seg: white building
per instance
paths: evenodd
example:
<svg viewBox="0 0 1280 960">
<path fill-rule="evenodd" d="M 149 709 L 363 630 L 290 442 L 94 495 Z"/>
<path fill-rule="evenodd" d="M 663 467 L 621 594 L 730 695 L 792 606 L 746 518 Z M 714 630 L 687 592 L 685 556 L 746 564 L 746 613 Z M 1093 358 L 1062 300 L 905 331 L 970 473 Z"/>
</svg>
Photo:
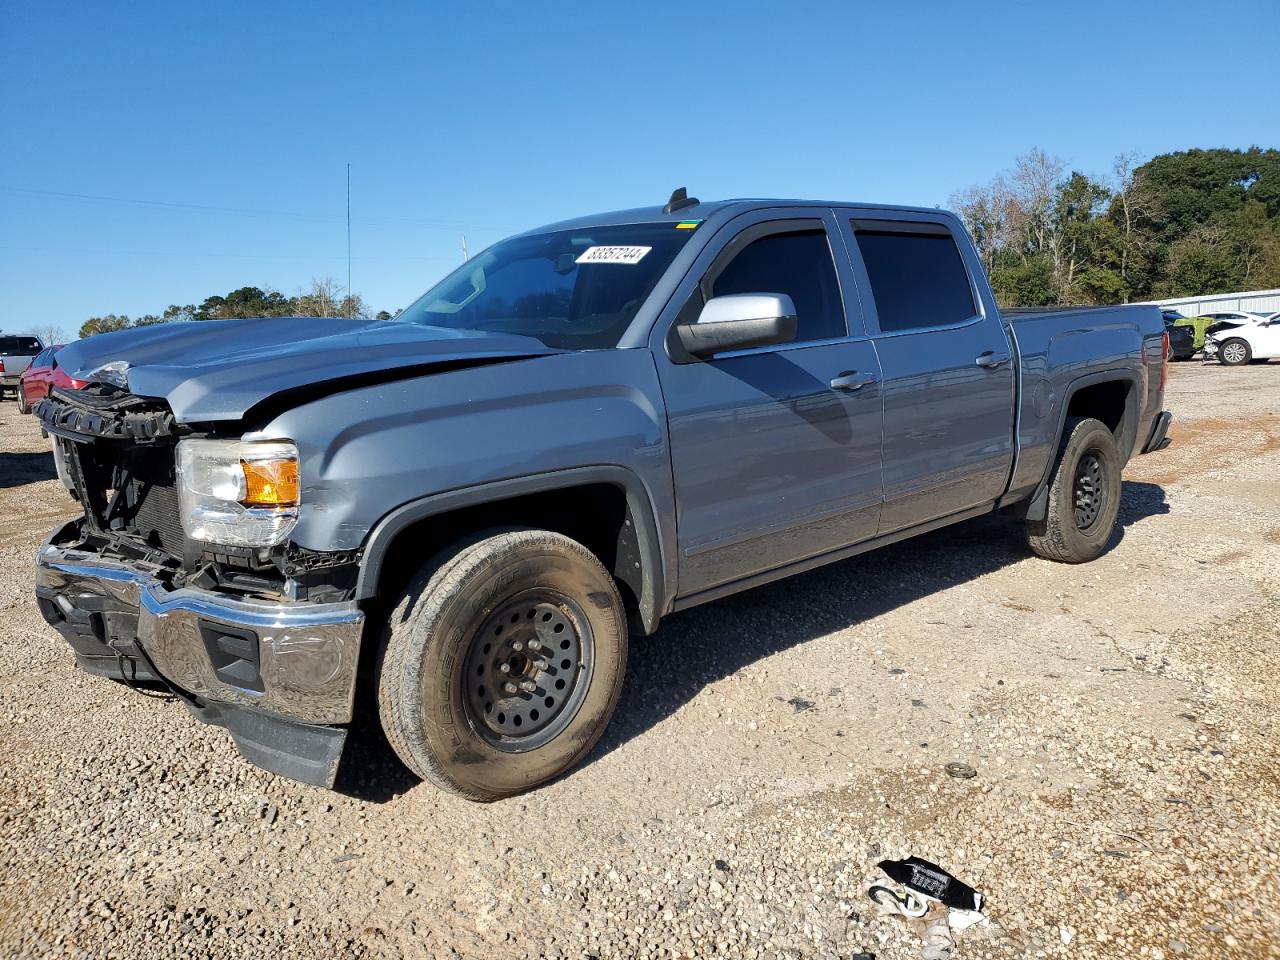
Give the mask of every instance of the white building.
<svg viewBox="0 0 1280 960">
<path fill-rule="evenodd" d="M 1174 298 L 1150 301 L 1164 308 L 1177 310 L 1185 316 L 1191 317 L 1220 312 L 1236 311 L 1262 313 L 1266 314 L 1280 311 L 1280 289 L 1217 294 L 1208 296 Z"/>
</svg>

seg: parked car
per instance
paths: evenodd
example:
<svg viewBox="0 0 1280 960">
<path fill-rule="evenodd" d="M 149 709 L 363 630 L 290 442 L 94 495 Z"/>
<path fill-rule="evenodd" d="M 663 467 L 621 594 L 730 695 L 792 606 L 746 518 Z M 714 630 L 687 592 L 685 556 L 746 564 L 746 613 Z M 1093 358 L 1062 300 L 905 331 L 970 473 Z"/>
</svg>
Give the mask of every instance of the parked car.
<svg viewBox="0 0 1280 960">
<path fill-rule="evenodd" d="M 37 336 L 23 335 L 0 334 L 0 397 L 5 390 L 11 389 L 18 395 L 21 376 L 23 372 L 30 364 L 33 358 L 43 350 L 44 346 Z"/>
<path fill-rule="evenodd" d="M 1265 313 L 1238 311 L 1227 311 L 1208 313 L 1203 315 L 1212 321 L 1217 322 L 1241 324 L 1254 322 L 1258 319 L 1265 317 Z"/>
<path fill-rule="evenodd" d="M 1193 349 L 1198 352 L 1203 350 L 1206 331 L 1215 321 L 1207 317 L 1196 316 L 1192 317 L 1182 317 L 1174 321 L 1174 327 L 1189 327 L 1192 331 L 1192 341 Z"/>
<path fill-rule="evenodd" d="M 1257 360 L 1265 360 L 1280 357 L 1280 315 L 1248 314 L 1214 314 L 1215 322 L 1207 328 L 1204 350 L 1206 359 L 1217 359 L 1225 365 L 1241 365 Z"/>
<path fill-rule="evenodd" d="M 1148 305 L 1036 311 L 1003 318 L 961 221 L 943 210 L 781 200 L 697 202 L 677 191 L 666 206 L 584 217 L 514 236 L 472 258 L 390 322 L 324 317 L 175 324 L 96 336 L 64 348 L 61 362 L 90 385 L 38 401 L 34 410 L 55 440 L 59 471 L 85 511 L 55 531 L 37 555 L 38 606 L 90 673 L 163 683 L 202 720 L 226 726 L 249 759 L 282 775 L 331 786 L 351 730 L 360 674 L 369 675 L 382 727 L 399 757 L 417 774 L 461 796 L 486 801 L 538 786 L 580 762 L 604 730 L 621 692 L 630 636 L 654 633 L 664 615 L 1001 508 L 1023 520 L 1031 551 L 1057 562 L 1088 562 L 1111 543 L 1128 459 L 1164 447 L 1171 414 L 1162 410 L 1169 352 L 1159 308 Z"/>
<path fill-rule="evenodd" d="M 1187 360 L 1192 358 L 1198 350 L 1195 345 L 1194 328 L 1179 314 L 1175 314 L 1173 319 L 1169 317 L 1169 312 L 1165 312 L 1164 317 L 1165 330 L 1169 338 L 1171 360 Z"/>
<path fill-rule="evenodd" d="M 25 414 L 30 412 L 32 404 L 47 395 L 52 387 L 63 387 L 69 389 L 80 389 L 87 382 L 70 377 L 58 363 L 56 355 L 65 345 L 59 344 L 46 348 L 37 355 L 22 374 L 17 394 L 19 411 Z"/>
</svg>

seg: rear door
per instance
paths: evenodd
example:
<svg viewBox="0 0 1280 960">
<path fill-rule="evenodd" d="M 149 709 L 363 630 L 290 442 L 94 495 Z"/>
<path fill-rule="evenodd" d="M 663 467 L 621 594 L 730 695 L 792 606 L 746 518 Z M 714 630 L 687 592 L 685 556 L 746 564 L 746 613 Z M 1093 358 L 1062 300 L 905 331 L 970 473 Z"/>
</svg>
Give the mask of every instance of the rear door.
<svg viewBox="0 0 1280 960">
<path fill-rule="evenodd" d="M 876 535 L 880 505 L 881 396 L 875 350 L 865 332 L 839 230 L 828 210 L 806 207 L 751 212 L 725 225 L 691 268 L 655 329 L 653 344 L 666 404 L 678 517 L 679 595 L 686 596 L 813 557 Z M 695 320 L 707 298 L 736 293 L 786 293 L 797 308 L 798 334 L 794 342 L 721 354 L 704 361 L 682 359 L 667 348 L 667 335 L 676 320 Z"/>
<path fill-rule="evenodd" d="M 846 209 L 839 211 L 842 230 L 860 287 L 868 292 L 866 318 L 882 369 L 884 388 L 884 502 L 878 531 L 883 534 L 993 503 L 1006 489 L 1013 458 L 1014 375 L 1012 352 L 994 304 L 983 302 L 979 264 L 968 262 L 970 246 L 957 243 L 954 221 L 938 215 Z"/>
</svg>

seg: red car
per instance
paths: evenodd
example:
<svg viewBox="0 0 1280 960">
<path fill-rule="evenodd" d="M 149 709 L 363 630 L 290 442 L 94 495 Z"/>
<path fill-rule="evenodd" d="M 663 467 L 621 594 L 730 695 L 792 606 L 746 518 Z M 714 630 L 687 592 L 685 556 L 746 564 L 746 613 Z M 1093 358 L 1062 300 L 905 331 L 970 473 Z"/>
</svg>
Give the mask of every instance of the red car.
<svg viewBox="0 0 1280 960">
<path fill-rule="evenodd" d="M 59 344 L 46 348 L 35 357 L 22 375 L 17 393 L 19 412 L 29 413 L 34 403 L 47 396 L 52 387 L 62 387 L 76 389 L 83 387 L 87 382 L 70 377 L 57 363 L 56 354 L 66 344 Z"/>
</svg>

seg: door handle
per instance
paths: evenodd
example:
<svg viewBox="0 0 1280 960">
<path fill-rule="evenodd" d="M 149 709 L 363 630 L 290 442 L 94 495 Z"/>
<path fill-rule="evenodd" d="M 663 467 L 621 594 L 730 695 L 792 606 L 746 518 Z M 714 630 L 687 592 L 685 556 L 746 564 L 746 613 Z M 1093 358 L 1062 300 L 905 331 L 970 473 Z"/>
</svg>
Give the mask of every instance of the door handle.
<svg viewBox="0 0 1280 960">
<path fill-rule="evenodd" d="M 986 351 L 977 357 L 975 360 L 976 365 L 984 368 L 991 369 L 998 368 L 1010 362 L 1011 358 L 1008 354 L 997 354 L 992 351 Z"/>
<path fill-rule="evenodd" d="M 864 386 L 876 382 L 877 378 L 875 374 L 869 373 L 859 373 L 855 371 L 846 371 L 837 376 L 830 381 L 830 387 L 835 390 L 852 392 L 860 389 Z"/>
</svg>

